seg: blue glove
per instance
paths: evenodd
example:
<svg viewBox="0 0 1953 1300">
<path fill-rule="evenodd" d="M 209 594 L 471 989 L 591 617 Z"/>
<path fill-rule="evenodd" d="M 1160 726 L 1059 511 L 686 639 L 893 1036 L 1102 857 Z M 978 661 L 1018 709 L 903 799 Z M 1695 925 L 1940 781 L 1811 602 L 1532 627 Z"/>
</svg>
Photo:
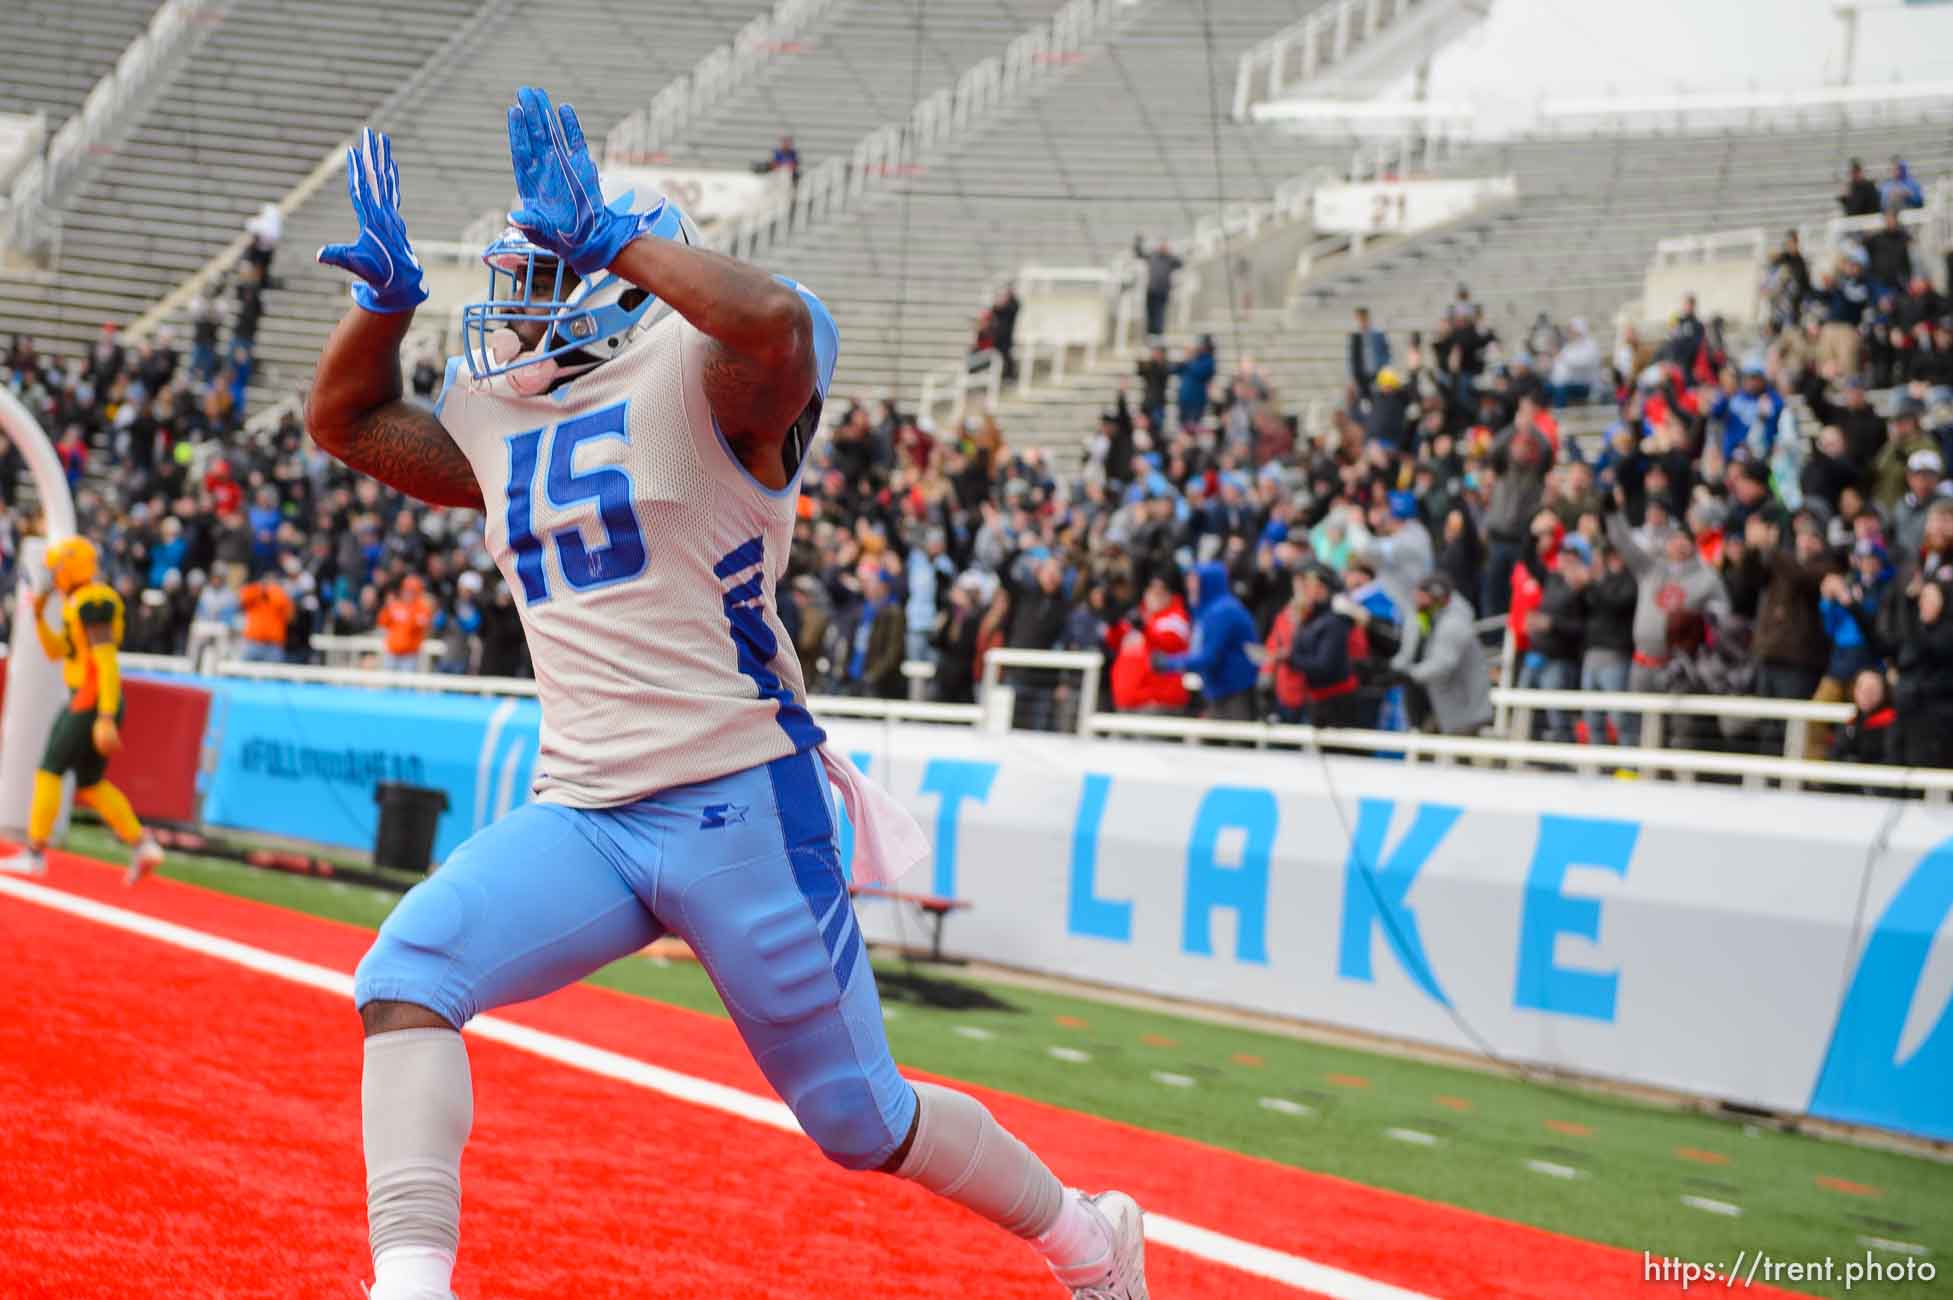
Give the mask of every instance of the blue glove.
<svg viewBox="0 0 1953 1300">
<path fill-rule="evenodd" d="M 509 214 L 510 222 L 534 244 L 560 256 L 583 279 L 608 266 L 628 244 L 658 219 L 660 209 L 638 215 L 606 206 L 597 172 L 574 109 L 566 104 L 555 110 L 545 92 L 529 86 L 518 90 L 518 106 L 507 111 L 510 150 L 520 206 Z"/>
<path fill-rule="evenodd" d="M 359 224 L 359 236 L 354 243 L 322 246 L 315 257 L 319 263 L 335 266 L 358 277 L 351 290 L 355 302 L 366 311 L 387 314 L 409 311 L 427 298 L 421 266 L 411 248 L 399 208 L 399 176 L 387 135 L 365 128 L 360 149 L 348 149 L 346 163 L 347 190 Z"/>
</svg>

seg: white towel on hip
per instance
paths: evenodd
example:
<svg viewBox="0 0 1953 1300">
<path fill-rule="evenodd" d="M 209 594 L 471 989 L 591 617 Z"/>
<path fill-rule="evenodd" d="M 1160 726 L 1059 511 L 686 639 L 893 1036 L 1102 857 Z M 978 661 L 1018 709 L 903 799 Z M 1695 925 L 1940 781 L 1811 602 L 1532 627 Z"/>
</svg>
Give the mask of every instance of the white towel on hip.
<svg viewBox="0 0 1953 1300">
<path fill-rule="evenodd" d="M 847 756 L 825 743 L 817 749 L 831 783 L 838 788 L 855 832 L 851 874 L 855 884 L 890 885 L 930 855 L 930 845 L 918 823 L 884 788 L 861 773 Z"/>
</svg>

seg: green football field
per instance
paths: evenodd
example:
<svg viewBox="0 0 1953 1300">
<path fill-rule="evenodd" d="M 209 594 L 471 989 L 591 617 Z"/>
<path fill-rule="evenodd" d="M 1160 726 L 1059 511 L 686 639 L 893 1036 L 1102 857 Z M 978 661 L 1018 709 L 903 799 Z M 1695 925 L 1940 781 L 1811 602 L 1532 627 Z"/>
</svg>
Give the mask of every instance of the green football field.
<svg viewBox="0 0 1953 1300">
<path fill-rule="evenodd" d="M 1780 1130 L 1775 1124 L 1664 1108 L 1560 1086 L 1425 1062 L 984 979 L 959 970 L 880 953 L 875 960 L 895 1055 L 906 1066 L 1011 1092 L 1121 1122 L 1635 1251 L 1711 1262 L 1758 1250 L 1783 1259 L 1917 1259 L 1953 1268 L 1953 1162 Z M 365 927 L 377 927 L 399 898 L 388 891 L 270 872 L 215 859 L 174 855 L 163 873 L 177 880 Z M 697 964 L 639 955 L 606 967 L 592 981 L 626 993 L 719 1016 L 720 1002 Z M 123 853 L 99 827 L 73 830 L 67 848 L 115 862 Z M 1953 1294 L 1953 1278 L 1929 1288 L 1857 1285 L 1851 1295 Z M 1813 1291 L 1844 1296 L 1842 1282 Z"/>
</svg>

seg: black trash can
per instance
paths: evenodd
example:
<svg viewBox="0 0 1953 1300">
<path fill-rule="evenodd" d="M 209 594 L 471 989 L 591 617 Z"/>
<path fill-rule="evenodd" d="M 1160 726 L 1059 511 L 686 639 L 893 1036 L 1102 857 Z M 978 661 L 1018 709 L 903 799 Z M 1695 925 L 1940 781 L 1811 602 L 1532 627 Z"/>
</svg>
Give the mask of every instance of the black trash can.
<svg viewBox="0 0 1953 1300">
<path fill-rule="evenodd" d="M 447 796 L 442 790 L 392 783 L 380 783 L 375 787 L 374 798 L 379 810 L 373 850 L 374 863 L 378 866 L 424 873 L 430 869 L 439 818 L 449 807 Z"/>
</svg>

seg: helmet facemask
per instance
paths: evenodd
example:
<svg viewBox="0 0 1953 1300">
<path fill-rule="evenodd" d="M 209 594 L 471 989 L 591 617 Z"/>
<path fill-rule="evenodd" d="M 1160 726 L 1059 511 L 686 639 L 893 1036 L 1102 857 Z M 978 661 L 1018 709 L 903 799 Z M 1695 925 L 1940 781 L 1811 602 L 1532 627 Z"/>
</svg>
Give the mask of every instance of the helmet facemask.
<svg viewBox="0 0 1953 1300">
<path fill-rule="evenodd" d="M 510 227 L 482 253 L 491 276 L 488 298 L 463 308 L 463 353 L 471 374 L 478 382 L 506 374 L 514 391 L 530 397 L 546 391 L 560 379 L 579 374 L 621 353 L 629 342 L 663 318 L 670 307 L 606 267 L 583 281 L 553 253 L 532 243 L 520 230 Z M 664 211 L 647 233 L 688 243 L 697 243 L 695 228 L 675 207 L 661 202 Z M 629 213 L 633 195 L 627 194 L 609 204 L 614 211 Z"/>
</svg>

